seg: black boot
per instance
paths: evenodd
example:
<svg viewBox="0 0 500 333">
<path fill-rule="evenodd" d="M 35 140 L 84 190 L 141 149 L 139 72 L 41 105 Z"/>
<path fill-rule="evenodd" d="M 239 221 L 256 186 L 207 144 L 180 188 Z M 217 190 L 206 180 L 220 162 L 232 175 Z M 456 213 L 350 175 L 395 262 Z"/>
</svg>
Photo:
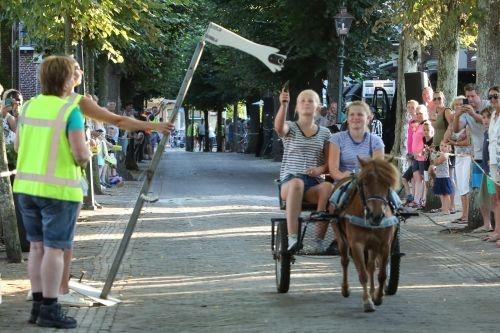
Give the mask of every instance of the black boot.
<svg viewBox="0 0 500 333">
<path fill-rule="evenodd" d="M 38 301 L 40 302 L 33 301 L 33 303 L 30 315 L 28 322 L 32 324 L 35 324 L 38 318 L 40 312 L 40 308 L 42 304 L 42 302 Z"/>
<path fill-rule="evenodd" d="M 61 308 L 61 304 L 56 303 L 49 305 L 41 305 L 39 314 L 37 322 L 36 322 L 38 326 L 45 327 L 52 327 L 68 329 L 69 328 L 75 328 L 78 322 L 73 318 L 65 315 Z"/>
</svg>

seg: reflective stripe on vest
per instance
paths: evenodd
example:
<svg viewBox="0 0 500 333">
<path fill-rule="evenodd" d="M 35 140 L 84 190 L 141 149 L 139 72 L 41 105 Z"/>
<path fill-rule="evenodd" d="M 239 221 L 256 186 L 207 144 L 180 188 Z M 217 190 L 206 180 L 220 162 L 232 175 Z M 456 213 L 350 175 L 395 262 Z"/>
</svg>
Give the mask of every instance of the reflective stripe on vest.
<svg viewBox="0 0 500 333">
<path fill-rule="evenodd" d="M 25 115 L 27 107 L 23 109 L 20 119 L 21 124 L 42 127 L 52 127 L 54 131 L 52 135 L 51 145 L 52 149 L 50 151 L 45 175 L 31 174 L 20 171 L 17 175 L 18 179 L 23 180 L 37 181 L 50 184 L 57 185 L 75 187 L 80 187 L 80 180 L 75 181 L 57 177 L 55 174 L 56 164 L 58 156 L 58 149 L 56 149 L 60 143 L 60 134 L 65 130 L 66 124 L 64 121 L 64 116 L 68 109 L 75 101 L 78 96 L 77 94 L 72 94 L 68 101 L 62 106 L 58 113 L 56 120 L 52 120 L 28 118 Z"/>
</svg>

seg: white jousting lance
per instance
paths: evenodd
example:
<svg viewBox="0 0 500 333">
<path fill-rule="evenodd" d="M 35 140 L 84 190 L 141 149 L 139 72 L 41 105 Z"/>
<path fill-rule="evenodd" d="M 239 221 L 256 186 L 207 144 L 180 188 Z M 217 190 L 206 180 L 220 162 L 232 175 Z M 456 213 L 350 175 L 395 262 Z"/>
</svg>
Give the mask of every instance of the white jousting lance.
<svg viewBox="0 0 500 333">
<path fill-rule="evenodd" d="M 177 96 L 170 122 L 174 123 L 178 112 L 188 91 L 192 78 L 201 57 L 204 47 L 207 42 L 220 46 L 227 46 L 232 47 L 249 54 L 255 57 L 265 64 L 272 72 L 280 71 L 284 66 L 286 56 L 278 53 L 279 49 L 272 47 L 255 43 L 240 36 L 214 23 L 210 23 L 205 34 L 198 44 L 192 58 Z M 161 140 L 146 174 L 146 178 L 144 182 L 117 252 L 100 295 L 89 292 L 84 294 L 89 295 L 96 299 L 104 299 L 101 303 L 106 305 L 110 304 L 106 300 L 117 274 L 132 235 L 144 202 L 154 202 L 158 199 L 148 197 L 148 194 L 152 180 L 170 135 L 165 135 Z"/>
</svg>

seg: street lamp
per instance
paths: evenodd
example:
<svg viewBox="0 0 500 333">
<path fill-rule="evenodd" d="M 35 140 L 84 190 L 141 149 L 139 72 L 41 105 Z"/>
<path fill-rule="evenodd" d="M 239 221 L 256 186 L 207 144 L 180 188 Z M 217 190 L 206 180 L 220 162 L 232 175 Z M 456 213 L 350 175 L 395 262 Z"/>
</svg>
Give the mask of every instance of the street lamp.
<svg viewBox="0 0 500 333">
<path fill-rule="evenodd" d="M 341 7 L 339 13 L 334 17 L 335 23 L 336 32 L 340 40 L 340 48 L 338 57 L 339 73 L 339 84 L 338 111 L 338 115 L 341 116 L 343 112 L 343 68 L 345 56 L 344 55 L 344 44 L 353 20 L 354 20 L 354 17 L 348 13 L 346 7 Z M 344 119 L 340 119 L 341 121 Z"/>
</svg>

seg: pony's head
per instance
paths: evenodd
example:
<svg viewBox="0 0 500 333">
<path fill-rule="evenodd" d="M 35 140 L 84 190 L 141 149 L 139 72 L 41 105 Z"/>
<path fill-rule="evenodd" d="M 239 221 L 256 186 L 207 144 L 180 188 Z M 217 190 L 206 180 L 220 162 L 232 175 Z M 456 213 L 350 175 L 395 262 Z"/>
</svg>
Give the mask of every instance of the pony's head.
<svg viewBox="0 0 500 333">
<path fill-rule="evenodd" d="M 387 157 L 364 159 L 358 157 L 361 169 L 358 176 L 358 185 L 362 203 L 364 207 L 364 211 L 365 217 L 371 225 L 375 226 L 380 225 L 381 221 L 386 215 L 386 210 L 389 205 L 389 200 L 390 190 L 398 188 L 399 184 L 400 174 L 397 168 L 392 163 L 393 157 Z"/>
</svg>

